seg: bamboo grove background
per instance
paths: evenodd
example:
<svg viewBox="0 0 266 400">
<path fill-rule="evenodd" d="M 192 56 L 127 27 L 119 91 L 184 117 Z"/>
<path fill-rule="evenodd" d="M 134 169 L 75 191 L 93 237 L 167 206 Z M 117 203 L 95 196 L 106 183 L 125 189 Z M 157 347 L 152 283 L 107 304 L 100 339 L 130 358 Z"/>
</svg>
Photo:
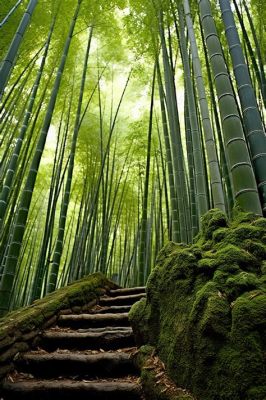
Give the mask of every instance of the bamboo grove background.
<svg viewBox="0 0 266 400">
<path fill-rule="evenodd" d="M 0 153 L 0 313 L 26 305 L 58 288 L 95 271 L 101 271 L 122 285 L 143 285 L 155 263 L 156 255 L 166 241 L 190 243 L 198 232 L 202 215 L 212 208 L 219 208 L 230 216 L 235 203 L 243 209 L 261 215 L 266 212 L 266 155 L 265 116 L 266 94 L 265 59 L 266 39 L 265 30 L 266 12 L 262 0 L 120 0 L 115 1 L 95 0 L 7 0 L 0 5 Z"/>
</svg>

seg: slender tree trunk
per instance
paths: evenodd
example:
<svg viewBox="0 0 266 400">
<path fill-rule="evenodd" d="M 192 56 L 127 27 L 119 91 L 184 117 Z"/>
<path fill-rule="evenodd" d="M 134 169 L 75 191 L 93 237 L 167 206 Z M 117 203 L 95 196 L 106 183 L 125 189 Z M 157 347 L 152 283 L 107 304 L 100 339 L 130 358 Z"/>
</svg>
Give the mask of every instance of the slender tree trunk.
<svg viewBox="0 0 266 400">
<path fill-rule="evenodd" d="M 245 27 L 245 25 L 243 19 L 239 10 L 239 8 L 238 4 L 236 0 L 233 0 L 233 2 L 243 34 L 245 42 L 247 46 L 248 52 L 249 52 L 253 68 L 255 72 L 256 77 L 261 93 L 263 101 L 264 106 L 266 109 L 266 88 L 263 83 L 261 73 L 258 65 L 253 47 L 250 41 L 249 36 Z"/>
<path fill-rule="evenodd" d="M 28 7 L 15 34 L 14 38 L 4 59 L 0 71 L 0 101 L 2 97 L 8 80 L 12 70 L 14 66 L 15 60 L 17 56 L 18 50 L 23 39 L 26 30 L 29 25 L 32 15 L 37 4 L 39 0 L 30 0 Z"/>
<path fill-rule="evenodd" d="M 146 239 L 147 235 L 147 229 L 148 207 L 149 181 L 150 177 L 150 172 L 151 150 L 151 143 L 153 123 L 154 96 L 155 86 L 156 68 L 154 68 L 151 97 L 150 114 L 149 122 L 148 137 L 147 153 L 146 162 L 146 170 L 144 186 L 143 200 L 142 213 L 140 234 L 139 253 L 139 275 L 138 277 L 139 285 L 143 286 L 145 283 L 145 274 L 147 266 L 145 262 L 146 258 L 147 247 L 147 243 Z"/>
<path fill-rule="evenodd" d="M 210 4 L 209 0 L 198 0 L 201 20 L 210 60 L 214 76 L 223 128 L 225 146 L 228 154 L 228 160 L 233 182 L 235 199 L 243 210 L 253 212 L 258 215 L 262 215 L 261 207 L 257 187 L 253 170 L 251 163 L 243 129 L 227 68 L 225 62 L 220 42 L 212 15 Z"/>
<path fill-rule="evenodd" d="M 192 61 L 195 77 L 198 94 L 200 108 L 205 142 L 206 150 L 207 154 L 210 178 L 214 207 L 219 208 L 225 212 L 225 202 L 220 171 L 219 162 L 218 160 L 214 133 L 211 125 L 209 109 L 205 88 L 202 72 L 201 64 L 192 21 L 190 9 L 189 0 L 183 0 L 184 9 L 189 40 L 191 48 L 192 57 Z"/>
<path fill-rule="evenodd" d="M 167 118 L 165 106 L 165 97 L 162 82 L 161 74 L 159 65 L 159 61 L 157 61 L 157 71 L 159 91 L 162 119 L 165 147 L 167 162 L 168 178 L 169 182 L 170 196 L 171 205 L 172 227 L 172 239 L 175 243 L 180 241 L 180 231 L 178 217 L 178 207 L 174 177 L 172 157 L 168 126 L 167 122 Z"/>
<path fill-rule="evenodd" d="M 0 23 L 0 30 L 8 20 L 13 14 L 22 2 L 24 0 L 18 0 L 14 6 L 12 7 L 8 13 L 3 19 Z"/>
<path fill-rule="evenodd" d="M 197 209 L 195 183 L 195 170 L 193 154 L 193 146 L 191 128 L 190 123 L 189 112 L 188 110 L 187 93 L 185 89 L 185 100 L 184 109 L 185 125 L 186 137 L 187 155 L 188 171 L 189 187 L 190 203 L 191 225 L 191 241 L 195 237 L 199 230 L 199 221 Z"/>
<path fill-rule="evenodd" d="M 243 0 L 243 4 L 247 15 L 253 38 L 256 50 L 260 72 L 262 86 L 262 90 L 263 98 L 266 99 L 266 78 L 264 68 L 264 64 L 260 46 L 259 41 L 259 40 L 256 33 L 255 28 L 252 17 L 250 13 L 249 8 L 246 2 L 246 0 Z"/>
<path fill-rule="evenodd" d="M 187 223 L 188 221 L 187 214 L 188 210 L 187 187 L 184 168 L 184 160 L 179 121 L 179 119 L 174 81 L 173 72 L 169 60 L 165 39 L 164 32 L 163 17 L 162 12 L 160 12 L 159 19 L 159 25 L 163 56 L 164 72 L 165 79 L 166 97 L 167 110 L 170 129 L 172 156 L 174 171 L 176 192 L 177 194 L 179 218 L 180 230 L 180 235 L 181 241 L 186 243 L 188 239 L 187 236 L 188 227 Z"/>
<path fill-rule="evenodd" d="M 74 164 L 76 149 L 77 140 L 79 131 L 81 112 L 82 105 L 88 64 L 91 42 L 92 38 L 93 28 L 91 28 L 90 31 L 86 53 L 85 58 L 82 78 L 79 96 L 78 106 L 71 147 L 70 159 L 68 169 L 66 185 L 63 199 L 63 203 L 61 208 L 60 215 L 58 232 L 51 270 L 49 274 L 47 292 L 49 293 L 55 290 L 60 263 L 61 258 L 63 250 L 63 242 L 64 238 L 66 221 L 70 197 Z"/>
<path fill-rule="evenodd" d="M 234 69 L 234 72 L 237 84 L 246 130 L 246 134 L 250 149 L 259 191 L 261 198 L 263 211 L 266 212 L 266 138 L 262 121 L 258 107 L 257 102 L 248 69 L 242 49 L 237 29 L 235 23 L 229 0 L 220 0 L 220 6 L 224 23 L 227 40 L 229 47 Z"/>
<path fill-rule="evenodd" d="M 35 81 L 33 85 L 27 109 L 25 113 L 24 120 L 20 132 L 19 136 L 16 142 L 16 145 L 11 158 L 8 169 L 3 188 L 0 194 L 0 226 L 4 218 L 7 207 L 7 203 L 15 172 L 16 172 L 17 165 L 20 153 L 25 135 L 29 124 L 36 98 L 43 72 L 46 61 L 47 56 L 55 23 L 55 18 L 52 23 L 46 44 L 44 53 L 38 73 Z"/>
<path fill-rule="evenodd" d="M 178 9 L 179 15 L 179 23 L 180 29 L 179 33 L 181 53 L 183 62 L 185 84 L 187 93 L 188 109 L 190 120 L 191 132 L 193 147 L 193 153 L 195 172 L 196 194 L 196 198 L 198 209 L 199 227 L 200 225 L 201 217 L 208 211 L 209 207 L 207 193 L 206 180 L 204 168 L 203 151 L 201 144 L 201 134 L 198 123 L 197 113 L 193 87 L 187 50 L 186 45 L 183 9 L 181 4 Z"/>
<path fill-rule="evenodd" d="M 55 105 L 68 53 L 80 7 L 82 0 L 78 0 L 78 3 L 76 9 L 65 44 L 60 64 L 48 106 L 46 114 L 37 146 L 30 168 L 30 169 L 18 208 L 18 212 L 13 233 L 11 240 L 3 275 L 0 286 L 0 315 L 4 315 L 8 311 L 10 302 L 13 283 L 24 234 L 35 183 L 42 155 L 45 145 L 48 132 L 50 126 Z"/>
</svg>

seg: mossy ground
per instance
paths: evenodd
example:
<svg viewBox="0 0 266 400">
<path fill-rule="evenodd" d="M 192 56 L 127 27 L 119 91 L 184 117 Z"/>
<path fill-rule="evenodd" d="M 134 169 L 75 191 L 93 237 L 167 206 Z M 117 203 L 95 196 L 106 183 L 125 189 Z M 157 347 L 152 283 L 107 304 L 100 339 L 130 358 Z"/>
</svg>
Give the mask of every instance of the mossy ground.
<svg viewBox="0 0 266 400">
<path fill-rule="evenodd" d="M 202 231 L 193 246 L 179 245 L 172 243 L 167 244 L 158 257 L 157 265 L 150 276 L 147 287 L 147 301 L 143 300 L 132 308 L 130 319 L 139 344 L 149 344 L 156 347 L 159 355 L 166 365 L 170 376 L 179 386 L 189 389 L 198 399 L 207 400 L 266 400 L 266 368 L 265 364 L 266 342 L 266 219 L 236 210 L 233 220 L 230 224 L 224 214 L 218 210 L 211 210 L 202 219 Z"/>
</svg>

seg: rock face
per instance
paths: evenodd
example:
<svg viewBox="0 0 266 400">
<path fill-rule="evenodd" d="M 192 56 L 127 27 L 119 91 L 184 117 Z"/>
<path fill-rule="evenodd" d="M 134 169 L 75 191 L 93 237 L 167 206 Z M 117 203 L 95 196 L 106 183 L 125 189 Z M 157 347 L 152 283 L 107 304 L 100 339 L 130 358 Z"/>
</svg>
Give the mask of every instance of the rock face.
<svg viewBox="0 0 266 400">
<path fill-rule="evenodd" d="M 200 400 L 266 400 L 266 367 L 265 363 L 266 351 L 266 219 L 244 213 L 236 209 L 233 220 L 229 223 L 225 215 L 220 210 L 211 210 L 202 218 L 202 231 L 193 245 L 168 243 L 159 255 L 156 267 L 150 276 L 147 287 L 147 297 L 134 305 L 130 313 L 130 319 L 138 344 L 147 344 L 155 346 L 171 377 L 177 385 L 190 390 Z"/>
</svg>

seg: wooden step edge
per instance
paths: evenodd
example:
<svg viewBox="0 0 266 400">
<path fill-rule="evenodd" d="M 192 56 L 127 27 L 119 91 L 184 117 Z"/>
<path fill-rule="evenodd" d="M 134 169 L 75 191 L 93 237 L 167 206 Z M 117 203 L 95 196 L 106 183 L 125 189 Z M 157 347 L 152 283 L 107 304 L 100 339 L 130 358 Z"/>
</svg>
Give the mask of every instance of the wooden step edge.
<svg viewBox="0 0 266 400">
<path fill-rule="evenodd" d="M 129 293 L 133 293 L 137 294 L 140 293 L 145 293 L 146 291 L 146 287 L 136 287 L 134 288 L 124 288 L 114 289 L 109 291 L 108 294 L 113 297 L 113 296 L 122 295 L 126 293 L 131 294 Z"/>
<path fill-rule="evenodd" d="M 67 362 L 78 361 L 92 363 L 105 360 L 117 362 L 122 361 L 127 361 L 131 359 L 130 353 L 122 352 L 106 352 L 102 353 L 102 352 L 95 354 L 81 354 L 76 352 L 64 353 L 59 353 L 55 352 L 51 353 L 34 353 L 28 352 L 21 355 L 17 361 L 19 363 L 22 361 L 29 362 L 33 361 L 34 362 L 49 362 L 54 360 L 59 361 L 63 361 Z"/>
<path fill-rule="evenodd" d="M 42 337 L 47 338 L 61 338 L 59 337 L 66 338 L 82 338 L 99 337 L 99 338 L 106 335 L 122 336 L 126 336 L 133 335 L 133 331 L 131 327 L 130 326 L 128 330 L 123 329 L 119 330 L 114 330 L 94 331 L 90 331 L 89 329 L 84 332 L 77 332 L 76 330 L 70 331 L 47 331 L 43 332 Z"/>
<path fill-rule="evenodd" d="M 113 301 L 118 300 L 132 300 L 137 298 L 146 297 L 146 293 L 136 293 L 138 294 L 123 295 L 115 296 L 110 296 L 108 295 L 100 297 L 100 300 L 105 299 L 112 299 Z"/>
<path fill-rule="evenodd" d="M 2 388 L 4 397 L 6 393 L 15 393 L 20 394 L 32 393 L 36 394 L 44 392 L 48 394 L 71 392 L 78 394 L 79 392 L 96 393 L 117 393 L 132 394 L 130 393 L 140 394 L 142 390 L 140 384 L 136 383 L 138 378 L 134 377 L 134 381 L 130 382 L 122 379 L 116 380 L 94 380 L 88 381 L 84 380 L 80 381 L 76 381 L 68 379 L 52 380 L 46 380 L 32 379 L 16 381 L 12 382 L 8 380 L 4 381 Z"/>
<path fill-rule="evenodd" d="M 104 314 L 98 313 L 100 314 L 94 313 L 96 314 L 73 314 L 63 315 L 59 316 L 58 322 L 63 321 L 67 321 L 71 320 L 76 321 L 85 320 L 89 321 L 104 320 L 115 320 L 124 319 L 128 318 L 128 313 L 112 313 Z"/>
<path fill-rule="evenodd" d="M 130 305 L 119 305 L 117 306 L 103 306 L 105 307 L 98 306 L 98 308 L 92 309 L 88 313 L 92 315 L 97 314 L 105 315 L 103 314 L 117 314 L 125 312 L 128 313 L 130 310 L 132 306 Z"/>
</svg>

